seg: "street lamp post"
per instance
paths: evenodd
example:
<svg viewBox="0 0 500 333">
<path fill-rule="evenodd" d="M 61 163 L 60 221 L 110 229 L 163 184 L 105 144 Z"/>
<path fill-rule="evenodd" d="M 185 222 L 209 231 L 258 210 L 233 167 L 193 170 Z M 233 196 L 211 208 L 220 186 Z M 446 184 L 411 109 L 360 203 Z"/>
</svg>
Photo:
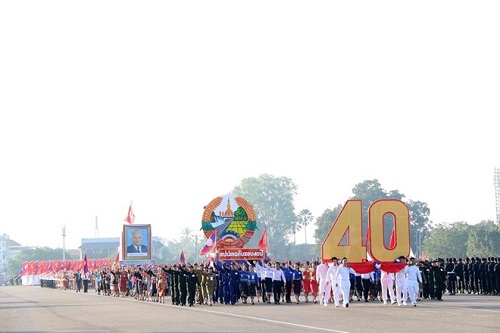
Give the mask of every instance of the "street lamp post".
<svg viewBox="0 0 500 333">
<path fill-rule="evenodd" d="M 62 229 L 63 245 L 63 260 L 65 260 L 65 243 L 66 231 L 65 224 Z"/>
</svg>

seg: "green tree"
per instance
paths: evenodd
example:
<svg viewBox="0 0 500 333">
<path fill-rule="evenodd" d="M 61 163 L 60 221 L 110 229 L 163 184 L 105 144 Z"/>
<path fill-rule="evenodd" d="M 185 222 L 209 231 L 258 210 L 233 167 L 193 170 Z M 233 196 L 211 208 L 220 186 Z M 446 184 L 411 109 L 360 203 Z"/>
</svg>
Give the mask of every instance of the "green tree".
<svg viewBox="0 0 500 333">
<path fill-rule="evenodd" d="M 396 199 L 404 202 L 408 208 L 409 212 L 410 226 L 410 245 L 419 252 L 420 248 L 419 244 L 422 242 L 429 233 L 432 224 L 429 220 L 430 210 L 424 202 L 411 200 L 405 201 L 405 195 L 396 190 L 385 191 L 376 179 L 374 180 L 367 180 L 356 185 L 353 189 L 353 199 L 362 200 L 363 227 L 365 238 L 368 221 L 368 207 L 374 202 L 381 199 Z M 393 227 L 386 227 L 384 233 L 384 239 L 387 246 L 388 244 Z M 393 223 L 391 215 L 384 216 L 384 224 Z"/>
<path fill-rule="evenodd" d="M 372 180 L 366 180 L 361 183 L 355 185 L 352 191 L 354 195 L 351 199 L 356 200 L 362 200 L 362 226 L 364 241 L 366 241 L 366 232 L 368 225 L 368 210 L 371 204 L 376 201 L 382 199 L 394 199 L 401 200 L 405 197 L 396 190 L 392 190 L 387 193 L 381 186 L 381 185 L 377 179 Z M 388 242 L 392 229 L 393 228 L 384 228 L 385 232 L 384 237 L 385 241 Z M 388 223 L 391 217 L 386 215 L 384 223 Z"/>
<path fill-rule="evenodd" d="M 490 256 L 498 257 L 500 254 L 500 227 L 492 221 L 482 221 L 481 223 L 474 225 L 470 226 L 470 231 L 467 243 L 467 255 L 477 257 L 492 257 Z"/>
<path fill-rule="evenodd" d="M 305 237 L 305 244 L 307 244 L 307 231 L 306 233 L 307 227 L 314 218 L 311 212 L 307 209 L 302 209 L 299 213 L 297 217 L 298 221 L 298 224 L 304 227 Z"/>
<path fill-rule="evenodd" d="M 277 177 L 267 174 L 263 174 L 256 178 L 254 177 L 243 179 L 240 185 L 235 187 L 233 191 L 233 195 L 243 197 L 251 203 L 257 216 L 257 222 L 261 223 L 267 227 L 268 250 L 274 257 L 283 258 L 287 258 L 287 251 L 288 239 L 294 230 L 294 224 L 297 219 L 294 213 L 294 206 L 293 202 L 295 197 L 297 188 L 291 179 L 284 177 Z M 255 236 L 259 238 L 262 234 L 263 229 Z"/>
<path fill-rule="evenodd" d="M 423 248 L 429 258 L 443 258 L 454 257 L 456 258 L 465 257 L 468 251 L 467 249 L 470 227 L 466 222 L 456 222 L 449 225 L 439 224 L 434 228 L 432 230 L 427 238 L 423 241 Z"/>
<path fill-rule="evenodd" d="M 321 246 L 329 231 L 332 225 L 340 213 L 342 209 L 342 205 L 339 205 L 332 210 L 327 208 L 320 217 L 316 218 L 315 224 L 316 228 L 314 232 L 314 238 L 316 242 L 315 253 L 321 253 Z"/>
<path fill-rule="evenodd" d="M 8 266 L 11 275 L 17 275 L 21 268 L 22 262 L 33 261 L 43 261 L 58 260 L 62 260 L 63 256 L 63 248 L 58 248 L 54 249 L 47 247 L 31 247 L 27 248 L 24 248 L 21 252 L 16 255 L 16 257 L 9 261 Z M 70 254 L 66 250 L 65 255 L 66 259 L 72 259 Z"/>
<path fill-rule="evenodd" d="M 419 201 L 415 201 L 409 200 L 406 204 L 409 210 L 410 226 L 410 244 L 414 244 L 416 246 L 412 246 L 416 249 L 416 255 L 419 256 L 421 255 L 422 247 L 423 240 L 428 236 L 430 231 L 432 227 L 430 220 L 429 222 L 430 209 L 428 208 L 426 203 Z"/>
</svg>

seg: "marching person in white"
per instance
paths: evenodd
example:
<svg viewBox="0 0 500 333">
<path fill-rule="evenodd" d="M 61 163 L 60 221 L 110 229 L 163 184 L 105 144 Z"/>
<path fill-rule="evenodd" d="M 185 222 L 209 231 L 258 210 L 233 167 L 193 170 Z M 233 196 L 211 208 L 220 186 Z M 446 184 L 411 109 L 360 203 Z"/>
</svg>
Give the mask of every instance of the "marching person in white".
<svg viewBox="0 0 500 333">
<path fill-rule="evenodd" d="M 334 276 L 335 286 L 339 287 L 341 291 L 343 299 L 343 307 L 349 307 L 349 303 L 350 281 L 350 274 L 351 270 L 347 263 L 347 259 L 348 258 L 344 257 L 341 264 L 338 268 Z"/>
<path fill-rule="evenodd" d="M 388 293 L 391 301 L 391 305 L 396 303 L 396 301 L 394 293 L 394 280 L 395 278 L 394 273 L 389 273 L 381 269 L 381 291 L 383 303 L 384 305 L 387 304 L 388 297 Z"/>
<path fill-rule="evenodd" d="M 318 281 L 319 289 L 319 293 L 318 291 L 320 301 L 320 305 L 323 304 L 325 299 L 329 298 L 329 293 L 328 291 L 328 296 L 326 292 L 327 281 L 327 277 L 328 265 L 324 262 L 323 262 L 317 266 L 316 271 L 316 280 Z M 328 302 L 327 300 L 325 306 Z"/>
<path fill-rule="evenodd" d="M 327 272 L 327 286 L 325 291 L 325 295 L 326 297 L 326 293 L 330 294 L 330 290 L 332 290 L 333 294 L 333 298 L 335 306 L 338 307 L 340 302 L 340 289 L 336 284 L 335 275 L 338 269 L 338 260 L 336 257 L 332 257 L 332 262 Z M 324 306 L 328 305 L 329 300 L 325 297 Z"/>
<path fill-rule="evenodd" d="M 286 281 L 283 271 L 280 268 L 280 262 L 275 262 L 275 268 L 258 265 L 256 267 L 257 270 L 261 270 L 262 272 L 266 271 L 272 274 L 272 287 L 274 303 L 279 305 L 280 303 L 281 292 Z"/>
<path fill-rule="evenodd" d="M 399 307 L 403 304 L 403 305 L 407 305 L 407 298 L 408 298 L 406 282 L 406 266 L 399 271 L 395 273 L 396 289 L 396 299 Z M 396 262 L 400 262 L 405 261 L 405 257 L 401 256 L 400 258 L 396 259 Z"/>
<path fill-rule="evenodd" d="M 415 264 L 415 258 L 411 257 L 409 261 L 409 266 L 406 267 L 407 283 L 407 287 L 411 303 L 415 308 L 417 305 L 416 298 L 419 292 L 419 283 L 422 283 L 422 278 L 421 273 L 419 269 Z"/>
<path fill-rule="evenodd" d="M 255 268 L 257 272 L 261 277 L 261 281 L 264 281 L 263 285 L 264 289 L 262 291 L 262 296 L 263 302 L 268 302 L 266 303 L 270 304 L 271 296 L 273 293 L 273 285 L 272 281 L 273 273 L 271 270 L 267 270 L 267 266 L 260 265 L 257 261 L 256 264 Z M 246 261 L 250 266 L 250 261 L 249 263 L 247 259 Z"/>
</svg>

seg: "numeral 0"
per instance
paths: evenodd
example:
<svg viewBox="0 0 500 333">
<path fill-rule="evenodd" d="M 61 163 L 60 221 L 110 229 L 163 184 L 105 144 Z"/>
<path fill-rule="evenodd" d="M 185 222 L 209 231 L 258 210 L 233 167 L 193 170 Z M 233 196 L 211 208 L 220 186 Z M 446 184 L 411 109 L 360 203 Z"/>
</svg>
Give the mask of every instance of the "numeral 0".
<svg viewBox="0 0 500 333">
<path fill-rule="evenodd" d="M 391 261 L 400 256 L 408 256 L 410 248 L 409 215 L 407 206 L 399 200 L 391 199 L 383 199 L 374 202 L 368 209 L 368 220 L 367 243 L 370 243 L 369 249 L 371 257 L 376 261 L 384 262 Z M 366 261 L 367 257 L 367 251 L 366 246 L 362 242 L 362 204 L 361 200 L 348 200 L 342 209 L 339 215 L 332 225 L 328 234 L 322 244 L 322 258 L 327 260 L 334 256 L 340 258 L 347 257 L 350 262 L 356 263 Z M 384 215 L 390 214 L 394 217 L 395 239 L 395 246 L 391 248 L 386 247 L 384 243 Z M 347 239 L 347 245 L 340 244 L 345 235 Z"/>
</svg>

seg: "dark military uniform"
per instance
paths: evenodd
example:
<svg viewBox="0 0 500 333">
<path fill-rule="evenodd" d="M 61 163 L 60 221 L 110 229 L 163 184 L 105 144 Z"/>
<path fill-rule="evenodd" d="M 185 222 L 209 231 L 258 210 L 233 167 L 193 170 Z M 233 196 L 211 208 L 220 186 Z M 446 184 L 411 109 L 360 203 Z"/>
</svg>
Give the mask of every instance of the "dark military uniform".
<svg viewBox="0 0 500 333">
<path fill-rule="evenodd" d="M 421 271 L 422 279 L 422 296 L 425 300 L 430 298 L 430 270 L 431 270 L 430 263 L 426 260 L 420 264 L 419 267 Z"/>
<path fill-rule="evenodd" d="M 475 293 L 479 294 L 480 292 L 480 258 L 478 257 L 476 257 L 474 261 L 472 269 L 473 271 L 473 293 Z"/>
<path fill-rule="evenodd" d="M 463 294 L 465 289 L 464 278 L 464 264 L 462 260 L 462 258 L 459 258 L 457 264 L 456 262 L 455 270 L 457 278 L 457 291 L 461 294 Z"/>
<path fill-rule="evenodd" d="M 434 261 L 432 265 L 431 276 L 432 274 L 433 285 L 434 295 L 436 300 L 442 300 L 442 297 L 445 286 L 446 277 L 444 269 L 440 263 L 438 262 L 440 261 Z"/>
<path fill-rule="evenodd" d="M 194 270 L 193 266 L 190 266 L 189 271 L 185 270 L 181 270 L 183 271 L 185 275 L 187 288 L 188 296 L 188 303 L 190 307 L 194 305 L 197 288 L 200 284 L 197 273 Z"/>
<path fill-rule="evenodd" d="M 180 303 L 180 293 L 179 288 L 180 278 L 181 272 L 176 269 L 172 269 L 172 268 L 168 269 L 162 268 L 163 269 L 165 273 L 169 274 L 170 278 L 171 286 L 171 293 L 172 305 L 179 305 Z M 172 267 L 177 268 L 177 264 Z"/>
<path fill-rule="evenodd" d="M 455 265 L 452 258 L 448 258 L 446 261 L 445 269 L 447 274 L 447 285 L 448 293 L 451 295 L 455 295 L 456 281 Z"/>
</svg>

